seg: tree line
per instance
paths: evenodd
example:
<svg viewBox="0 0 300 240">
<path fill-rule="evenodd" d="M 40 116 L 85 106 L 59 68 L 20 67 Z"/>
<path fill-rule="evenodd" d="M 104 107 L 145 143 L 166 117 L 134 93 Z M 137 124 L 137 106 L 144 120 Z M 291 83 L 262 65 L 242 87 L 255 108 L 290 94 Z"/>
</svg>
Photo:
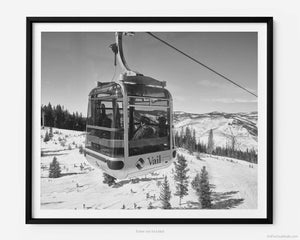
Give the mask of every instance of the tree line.
<svg viewBox="0 0 300 240">
<path fill-rule="evenodd" d="M 81 131 L 85 131 L 86 125 L 86 118 L 82 116 L 82 113 L 75 112 L 71 113 L 67 110 L 63 108 L 65 107 L 60 105 L 52 106 L 50 102 L 48 105 L 42 105 L 41 109 L 42 115 L 41 124 L 48 127 L 52 127 L 65 129 Z"/>
<path fill-rule="evenodd" d="M 184 128 L 186 129 L 181 128 L 180 132 L 176 132 L 175 137 L 175 146 L 187 149 L 191 152 L 195 152 L 211 154 L 221 156 L 229 157 L 247 161 L 253 163 L 257 163 L 258 159 L 256 151 L 253 149 L 246 149 L 246 151 L 239 150 L 235 148 L 236 143 L 236 139 L 234 136 L 230 137 L 231 144 L 226 145 L 226 147 L 215 146 L 214 142 L 213 133 L 213 129 L 210 129 L 208 138 L 208 142 L 209 143 L 205 144 L 196 139 L 195 130 L 188 127 Z"/>
</svg>

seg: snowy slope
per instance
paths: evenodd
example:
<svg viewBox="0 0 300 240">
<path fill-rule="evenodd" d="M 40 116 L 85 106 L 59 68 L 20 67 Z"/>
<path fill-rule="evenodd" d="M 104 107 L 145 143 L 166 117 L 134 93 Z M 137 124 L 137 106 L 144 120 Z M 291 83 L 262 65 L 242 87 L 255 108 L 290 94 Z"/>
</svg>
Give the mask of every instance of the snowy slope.
<svg viewBox="0 0 300 240">
<path fill-rule="evenodd" d="M 187 113 L 180 111 L 174 111 L 174 121 L 175 131 L 179 132 L 187 127 L 195 129 L 196 133 L 196 138 L 201 142 L 207 144 L 210 129 L 213 129 L 214 139 L 215 145 L 224 147 L 231 144 L 231 136 L 234 136 L 236 139 L 236 149 L 239 150 L 246 151 L 246 149 L 253 149 L 257 151 L 257 138 L 258 134 L 257 127 L 257 112 L 243 113 L 231 113 L 233 114 L 218 112 L 214 112 L 205 114 L 201 114 Z"/>
<path fill-rule="evenodd" d="M 124 203 L 126 209 L 133 209 L 135 203 L 137 208 L 145 209 L 151 202 L 156 209 L 160 207 L 159 197 L 160 187 L 164 175 L 167 175 L 170 185 L 172 193 L 171 204 L 173 208 L 179 208 L 179 198 L 174 196 L 175 188 L 175 184 L 173 178 L 174 167 L 173 165 L 166 169 L 132 180 L 122 180 L 118 181 L 116 186 L 110 187 L 102 183 L 102 171 L 91 167 L 79 151 L 78 146 L 84 142 L 84 133 L 73 131 L 57 129 L 52 130 L 62 134 L 55 134 L 52 140 L 46 143 L 41 140 L 43 155 L 41 158 L 41 209 L 121 209 Z M 214 185 L 213 202 L 214 208 L 221 209 L 233 209 L 237 208 L 250 209 L 257 208 L 257 166 L 246 162 L 228 158 L 212 156 L 201 154 L 201 160 L 198 160 L 195 156 L 180 148 L 178 152 L 186 157 L 188 162 L 190 182 L 203 166 L 206 166 L 209 174 L 210 183 Z M 56 179 L 52 179 L 48 178 L 49 165 L 55 155 L 62 169 L 63 176 Z M 189 195 L 183 198 L 181 208 L 197 208 L 197 196 L 189 184 Z M 66 139 L 65 147 L 60 145 L 58 138 L 62 139 Z M 44 136 L 46 130 L 42 130 L 42 136 Z"/>
</svg>

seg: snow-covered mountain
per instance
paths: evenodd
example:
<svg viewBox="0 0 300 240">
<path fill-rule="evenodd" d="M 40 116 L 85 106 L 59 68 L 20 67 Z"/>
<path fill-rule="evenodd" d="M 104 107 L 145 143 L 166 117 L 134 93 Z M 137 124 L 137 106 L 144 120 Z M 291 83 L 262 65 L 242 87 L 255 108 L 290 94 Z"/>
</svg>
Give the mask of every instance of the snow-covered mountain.
<svg viewBox="0 0 300 240">
<path fill-rule="evenodd" d="M 187 127 L 195 129 L 197 141 L 198 139 L 201 142 L 206 144 L 208 140 L 208 135 L 211 128 L 213 131 L 215 146 L 221 146 L 225 147 L 227 145 L 231 146 L 232 138 L 234 138 L 236 142 L 235 147 L 238 150 L 246 151 L 246 149 L 253 149 L 257 151 L 257 141 L 258 137 L 257 122 L 258 117 L 257 112 L 243 113 L 234 113 L 214 112 L 203 114 L 188 113 L 180 111 L 174 111 L 174 123 L 175 131 L 179 132 Z"/>
</svg>

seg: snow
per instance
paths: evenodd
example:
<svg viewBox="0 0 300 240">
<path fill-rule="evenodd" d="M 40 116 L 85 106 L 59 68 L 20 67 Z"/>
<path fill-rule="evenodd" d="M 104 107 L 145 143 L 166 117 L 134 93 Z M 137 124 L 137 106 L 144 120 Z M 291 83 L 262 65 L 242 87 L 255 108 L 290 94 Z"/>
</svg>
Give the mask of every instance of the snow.
<svg viewBox="0 0 300 240">
<path fill-rule="evenodd" d="M 79 146 L 84 144 L 85 133 L 76 131 L 57 129 L 53 128 L 54 136 L 49 142 L 44 143 L 41 136 L 41 140 L 43 156 L 41 158 L 41 209 L 121 209 L 124 204 L 126 209 L 134 209 L 134 204 L 138 208 L 146 209 L 150 202 L 151 202 L 155 209 L 161 206 L 159 199 L 160 187 L 164 176 L 167 176 L 172 193 L 171 204 L 173 208 L 197 208 L 197 197 L 194 191 L 189 184 L 189 195 L 182 198 L 182 205 L 179 207 L 179 196 L 174 196 L 175 188 L 175 183 L 173 177 L 174 168 L 173 164 L 168 168 L 134 179 L 119 180 L 113 188 L 103 183 L 102 170 L 91 167 L 83 155 L 79 153 Z M 178 149 L 178 153 L 185 156 L 188 162 L 190 182 L 203 166 L 206 166 L 209 176 L 210 184 L 214 185 L 213 192 L 213 207 L 219 209 L 253 209 L 257 208 L 257 165 L 235 159 L 224 157 L 210 156 L 202 153 L 197 160 L 196 153 L 192 154 L 183 149 Z M 55 155 L 60 164 L 63 176 L 55 179 L 48 177 L 49 165 Z M 60 145 L 58 138 L 65 139 L 65 146 Z M 40 134 L 44 136 L 48 129 L 43 129 Z"/>
<path fill-rule="evenodd" d="M 181 112 L 175 112 L 174 119 L 175 125 L 175 131 L 179 132 L 187 127 L 195 130 L 196 134 L 196 139 L 201 142 L 207 144 L 210 129 L 213 129 L 214 140 L 215 146 L 226 147 L 226 145 L 231 146 L 231 136 L 234 136 L 236 140 L 236 150 L 240 150 L 244 151 L 253 149 L 257 152 L 257 113 L 253 112 L 249 113 L 240 113 L 230 114 L 218 112 L 214 112 L 207 114 L 196 114 Z"/>
</svg>

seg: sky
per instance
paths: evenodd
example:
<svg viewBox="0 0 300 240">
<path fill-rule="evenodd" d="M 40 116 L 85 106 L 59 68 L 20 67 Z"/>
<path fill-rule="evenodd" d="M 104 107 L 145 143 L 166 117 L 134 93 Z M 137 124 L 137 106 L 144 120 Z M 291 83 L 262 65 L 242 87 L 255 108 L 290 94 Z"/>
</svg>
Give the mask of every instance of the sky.
<svg viewBox="0 0 300 240">
<path fill-rule="evenodd" d="M 195 113 L 205 113 L 214 111 L 227 112 L 244 112 L 257 111 L 257 98 L 232 84 L 158 41 L 146 33 L 140 32 L 132 36 L 126 36 L 123 41 L 125 57 L 130 68 L 150 77 L 167 82 L 167 89 L 172 93 L 174 110 Z M 109 47 L 115 40 L 113 32 L 42 32 L 42 56 L 41 69 L 42 89 L 41 96 L 42 104 L 62 105 L 71 112 L 77 111 L 85 116 L 87 111 L 88 94 L 96 85 L 97 81 L 110 81 L 118 78 L 121 72 L 119 68 L 114 68 L 114 55 Z M 257 95 L 257 32 L 158 32 L 154 34 L 241 85 Z"/>
</svg>

